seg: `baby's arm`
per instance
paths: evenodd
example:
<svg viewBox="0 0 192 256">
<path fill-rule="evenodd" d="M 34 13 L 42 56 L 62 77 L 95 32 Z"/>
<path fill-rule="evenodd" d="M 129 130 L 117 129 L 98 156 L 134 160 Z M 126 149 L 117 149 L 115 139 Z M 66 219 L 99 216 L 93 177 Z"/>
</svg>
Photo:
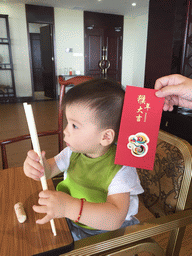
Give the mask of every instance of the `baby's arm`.
<svg viewBox="0 0 192 256">
<path fill-rule="evenodd" d="M 57 166 L 56 162 L 55 162 L 54 158 L 53 158 L 46 160 L 45 156 L 45 152 L 43 150 L 42 154 L 44 165 L 44 167 L 39 163 L 40 159 L 38 155 L 34 150 L 30 150 L 29 152 L 28 150 L 27 156 L 24 162 L 24 167 L 23 165 L 25 175 L 35 180 L 40 180 L 40 179 L 44 174 L 44 172 L 45 170 L 46 178 L 49 179 L 55 176 L 61 172 Z"/>
<path fill-rule="evenodd" d="M 130 193 L 120 193 L 118 194 L 114 194 L 107 197 L 107 199 L 106 203 L 94 203 L 84 202 L 84 205 L 82 213 L 80 220 L 80 222 L 86 225 L 97 229 L 108 230 L 114 230 L 120 228 L 123 223 L 124 222 L 129 208 L 130 200 Z"/>
<path fill-rule="evenodd" d="M 109 230 L 114 230 L 120 228 L 124 221 L 128 211 L 130 200 L 130 195 L 127 191 L 127 193 L 121 193 L 108 196 L 106 203 L 92 203 L 85 201 L 83 207 L 82 214 L 80 218 L 79 222 L 96 229 Z M 67 194 L 63 192 L 49 191 L 42 191 L 39 195 L 40 197 L 38 202 L 40 206 L 33 206 L 33 208 L 36 212 L 48 214 L 42 219 L 36 222 L 40 224 L 43 224 L 49 221 L 53 218 L 59 218 L 66 217 L 70 219 L 75 221 L 78 217 L 80 211 L 81 205 L 81 200 L 74 198 Z"/>
</svg>

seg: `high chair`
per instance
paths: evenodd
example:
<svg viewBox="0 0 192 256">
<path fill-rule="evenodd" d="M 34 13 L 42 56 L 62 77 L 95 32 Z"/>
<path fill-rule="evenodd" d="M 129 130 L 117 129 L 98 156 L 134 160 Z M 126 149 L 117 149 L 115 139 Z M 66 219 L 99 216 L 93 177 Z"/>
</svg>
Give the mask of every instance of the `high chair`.
<svg viewBox="0 0 192 256">
<path fill-rule="evenodd" d="M 186 141 L 166 132 L 160 130 L 158 138 L 154 167 L 153 171 L 138 169 L 138 173 L 145 192 L 140 197 L 140 202 L 139 213 L 135 216 L 141 220 L 140 224 L 120 229 L 84 239 L 78 241 L 74 243 L 74 250 L 63 255 L 73 256 L 108 255 L 112 256 L 116 255 L 123 256 L 143 255 L 142 253 L 147 251 L 150 255 L 185 256 L 179 253 L 181 248 L 182 241 L 185 231 L 186 226 L 192 223 L 192 185 L 191 181 L 192 175 L 192 146 Z M 163 241 L 168 241 L 167 244 L 161 241 L 158 235 L 162 235 L 165 232 Z M 191 240 L 192 242 L 192 233 Z"/>
</svg>

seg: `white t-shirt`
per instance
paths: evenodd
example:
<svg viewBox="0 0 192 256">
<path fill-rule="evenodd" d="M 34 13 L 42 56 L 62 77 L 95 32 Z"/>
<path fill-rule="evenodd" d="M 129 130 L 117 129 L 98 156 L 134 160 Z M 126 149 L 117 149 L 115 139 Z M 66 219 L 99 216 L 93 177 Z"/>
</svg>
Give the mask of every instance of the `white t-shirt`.
<svg viewBox="0 0 192 256">
<path fill-rule="evenodd" d="M 130 220 L 132 215 L 133 216 L 138 213 L 138 209 L 139 203 L 138 194 L 140 194 L 144 192 L 144 191 L 140 183 L 139 177 L 138 177 L 137 173 L 136 168 L 127 166 L 123 166 L 117 173 L 114 177 L 108 188 L 108 195 L 110 195 L 129 192 L 130 194 L 130 204 L 126 218 L 126 220 Z M 70 158 L 72 153 L 71 149 L 68 147 L 66 147 L 54 158 L 58 167 L 60 171 L 64 172 L 64 180 L 66 179 L 67 175 L 67 170 L 69 166 L 70 162 Z"/>
</svg>

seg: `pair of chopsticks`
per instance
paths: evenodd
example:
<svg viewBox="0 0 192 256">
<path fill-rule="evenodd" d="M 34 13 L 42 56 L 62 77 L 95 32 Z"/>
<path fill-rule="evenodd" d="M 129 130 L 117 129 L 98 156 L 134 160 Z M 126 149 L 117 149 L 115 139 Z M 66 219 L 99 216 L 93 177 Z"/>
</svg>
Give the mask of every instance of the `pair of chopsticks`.
<svg viewBox="0 0 192 256">
<path fill-rule="evenodd" d="M 31 137 L 33 148 L 35 152 L 39 155 L 40 159 L 40 162 L 43 166 L 43 161 L 41 153 L 39 141 L 36 128 L 33 112 L 31 104 L 23 103 L 24 108 L 27 121 L 29 130 Z M 48 188 L 46 179 L 45 175 L 40 178 L 41 182 L 41 183 L 43 190 L 47 190 Z M 57 235 L 56 232 L 55 224 L 53 219 L 51 219 L 50 222 L 52 230 L 52 231 L 55 237 Z"/>
</svg>

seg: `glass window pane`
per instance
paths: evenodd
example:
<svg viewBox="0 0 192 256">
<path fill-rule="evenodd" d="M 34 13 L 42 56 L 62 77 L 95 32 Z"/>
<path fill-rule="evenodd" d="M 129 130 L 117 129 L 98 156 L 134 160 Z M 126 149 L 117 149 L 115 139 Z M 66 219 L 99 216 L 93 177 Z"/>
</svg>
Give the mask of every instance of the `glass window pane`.
<svg viewBox="0 0 192 256">
<path fill-rule="evenodd" d="M 9 54 L 8 45 L 2 44 L 0 46 L 0 64 L 6 63 L 10 63 Z"/>
<path fill-rule="evenodd" d="M 0 85 L 8 86 L 12 87 L 12 86 L 11 71 L 9 70 L 1 70 L 0 83 Z"/>
<path fill-rule="evenodd" d="M 0 18 L 0 38 L 7 38 L 6 22 L 5 18 Z"/>
</svg>

